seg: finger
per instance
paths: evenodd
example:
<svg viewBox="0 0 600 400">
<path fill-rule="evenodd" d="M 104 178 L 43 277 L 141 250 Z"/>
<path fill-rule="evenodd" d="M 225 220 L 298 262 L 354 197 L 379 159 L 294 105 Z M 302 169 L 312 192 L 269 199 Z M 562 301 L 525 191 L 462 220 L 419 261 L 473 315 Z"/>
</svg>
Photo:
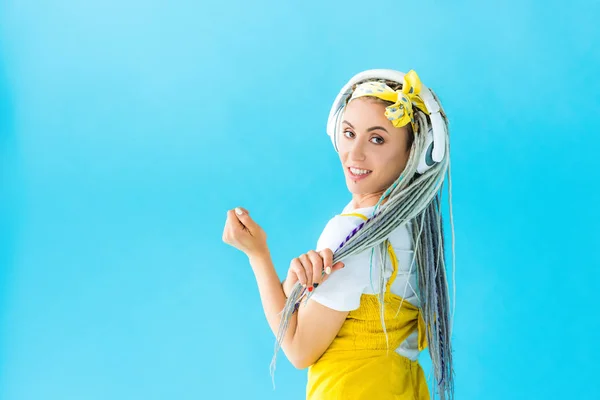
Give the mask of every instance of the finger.
<svg viewBox="0 0 600 400">
<path fill-rule="evenodd" d="M 227 213 L 226 223 L 225 224 L 223 232 L 223 241 L 226 243 L 230 243 L 232 231 L 231 233 L 231 229 L 232 222 L 236 223 L 237 218 L 235 218 L 233 210 L 229 210 Z"/>
<path fill-rule="evenodd" d="M 307 278 L 306 275 L 304 268 L 299 258 L 294 258 L 291 262 L 290 268 L 293 273 L 295 273 L 298 279 L 302 284 L 302 285 L 306 287 Z"/>
<path fill-rule="evenodd" d="M 310 259 L 307 254 L 302 254 L 299 258 L 305 270 L 305 272 L 307 279 L 306 283 L 308 288 L 311 288 L 313 284 L 313 272 L 312 263 Z"/>
<path fill-rule="evenodd" d="M 245 213 L 249 215 L 249 211 L 246 209 L 242 207 L 238 207 L 236 208 L 240 209 Z"/>
<path fill-rule="evenodd" d="M 312 270 L 313 284 L 318 284 L 322 282 L 323 262 L 322 258 L 316 251 L 312 250 L 308 252 L 308 256 L 311 261 L 312 265 Z"/>
<path fill-rule="evenodd" d="M 249 215 L 248 211 L 244 209 L 241 207 L 237 207 L 235 210 L 235 215 L 242 226 L 243 226 L 248 229 L 251 234 L 256 231 L 255 226 L 256 228 L 256 224 L 254 221 Z"/>
<path fill-rule="evenodd" d="M 341 269 L 345 267 L 345 264 L 341 261 L 334 264 L 331 269 L 332 271 L 332 273 Z M 332 274 L 325 274 L 323 278 L 323 282 L 327 280 L 330 276 Z"/>
<path fill-rule="evenodd" d="M 227 216 L 226 229 L 228 226 L 231 230 L 235 227 L 244 228 L 243 224 L 241 222 L 237 216 L 236 217 L 235 209 L 231 209 L 227 211 Z"/>
<path fill-rule="evenodd" d="M 231 221 L 235 221 L 236 218 L 234 218 L 234 211 L 232 210 L 228 210 L 227 213 L 226 223 L 225 226 L 226 228 L 230 225 Z"/>
<path fill-rule="evenodd" d="M 332 266 L 332 272 L 339 270 L 345 267 L 345 264 L 342 262 L 340 261 L 336 263 Z"/>
<path fill-rule="evenodd" d="M 229 237 L 234 238 L 239 237 L 239 235 L 250 230 L 241 222 L 235 212 L 235 209 L 233 209 L 228 211 L 228 218 L 226 228 L 228 228 Z"/>
<path fill-rule="evenodd" d="M 323 263 L 325 271 L 325 272 L 328 276 L 332 271 L 331 266 L 332 268 L 333 258 L 333 253 L 331 249 L 327 248 L 323 249 L 319 253 L 323 259 Z"/>
</svg>

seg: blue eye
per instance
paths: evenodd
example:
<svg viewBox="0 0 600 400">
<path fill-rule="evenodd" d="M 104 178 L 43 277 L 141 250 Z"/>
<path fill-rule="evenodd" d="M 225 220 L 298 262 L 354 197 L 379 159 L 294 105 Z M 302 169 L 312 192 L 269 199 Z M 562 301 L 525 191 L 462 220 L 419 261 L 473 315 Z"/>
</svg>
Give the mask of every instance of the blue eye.
<svg viewBox="0 0 600 400">
<path fill-rule="evenodd" d="M 372 140 L 375 139 L 375 140 L 379 140 L 379 142 L 373 144 L 383 144 L 384 140 L 382 138 L 378 137 L 373 137 Z"/>
</svg>

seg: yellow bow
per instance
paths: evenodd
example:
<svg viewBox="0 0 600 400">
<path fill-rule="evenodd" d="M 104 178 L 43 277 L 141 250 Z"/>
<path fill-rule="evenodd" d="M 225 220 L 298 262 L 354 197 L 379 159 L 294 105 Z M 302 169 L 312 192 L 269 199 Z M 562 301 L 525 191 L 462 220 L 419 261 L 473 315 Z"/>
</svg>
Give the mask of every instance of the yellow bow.
<svg viewBox="0 0 600 400">
<path fill-rule="evenodd" d="M 392 123 L 394 127 L 401 127 L 411 123 L 414 132 L 416 133 L 417 129 L 415 123 L 413 105 L 429 115 L 427 108 L 419 95 L 421 90 L 421 82 L 419 77 L 414 70 L 410 70 L 404 77 L 402 89 L 397 91 L 392 90 L 389 86 L 382 82 L 368 81 L 357 86 L 350 99 L 366 96 L 373 96 L 386 101 L 390 101 L 394 103 L 386 108 L 385 115 Z"/>
</svg>

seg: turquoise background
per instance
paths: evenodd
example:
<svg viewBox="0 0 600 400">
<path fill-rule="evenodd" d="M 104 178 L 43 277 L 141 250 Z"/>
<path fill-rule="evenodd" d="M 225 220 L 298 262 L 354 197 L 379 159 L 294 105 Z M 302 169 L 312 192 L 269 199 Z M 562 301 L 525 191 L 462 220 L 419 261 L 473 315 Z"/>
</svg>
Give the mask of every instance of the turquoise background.
<svg viewBox="0 0 600 400">
<path fill-rule="evenodd" d="M 329 108 L 340 87 L 356 72 L 372 68 L 414 69 L 440 97 L 451 121 L 453 208 L 456 232 L 457 294 L 454 340 L 457 400 L 600 398 L 596 377 L 599 356 L 597 296 L 600 276 L 599 193 L 600 38 L 598 1 L 438 1 L 366 3 L 362 1 L 234 1 L 224 2 L 111 0 L 65 1 L 3 0 L 0 4 L 0 394 L 2 400 L 239 399 L 303 399 L 307 371 L 294 369 L 284 356 L 279 357 L 275 392 L 268 372 L 275 339 L 264 318 L 254 278 L 244 255 L 221 241 L 227 210 L 242 205 L 266 231 L 278 272 L 282 279 L 292 258 L 315 247 L 321 229 L 350 199 L 336 155 L 324 131 Z M 450 226 L 446 207 L 446 233 L 450 250 Z M 420 357 L 429 372 L 427 352 Z"/>
</svg>

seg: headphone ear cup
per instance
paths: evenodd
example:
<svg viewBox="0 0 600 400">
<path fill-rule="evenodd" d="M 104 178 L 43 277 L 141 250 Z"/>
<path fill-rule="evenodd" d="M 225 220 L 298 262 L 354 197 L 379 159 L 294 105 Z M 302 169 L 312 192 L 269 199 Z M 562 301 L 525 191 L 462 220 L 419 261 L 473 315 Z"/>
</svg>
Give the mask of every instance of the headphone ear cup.
<svg viewBox="0 0 600 400">
<path fill-rule="evenodd" d="M 433 133 L 430 128 L 427 133 L 426 140 L 426 145 L 423 151 L 419 157 L 419 162 L 417 168 L 417 172 L 421 174 L 425 173 L 428 170 L 436 163 L 433 159 L 432 155 L 434 146 Z"/>
</svg>

